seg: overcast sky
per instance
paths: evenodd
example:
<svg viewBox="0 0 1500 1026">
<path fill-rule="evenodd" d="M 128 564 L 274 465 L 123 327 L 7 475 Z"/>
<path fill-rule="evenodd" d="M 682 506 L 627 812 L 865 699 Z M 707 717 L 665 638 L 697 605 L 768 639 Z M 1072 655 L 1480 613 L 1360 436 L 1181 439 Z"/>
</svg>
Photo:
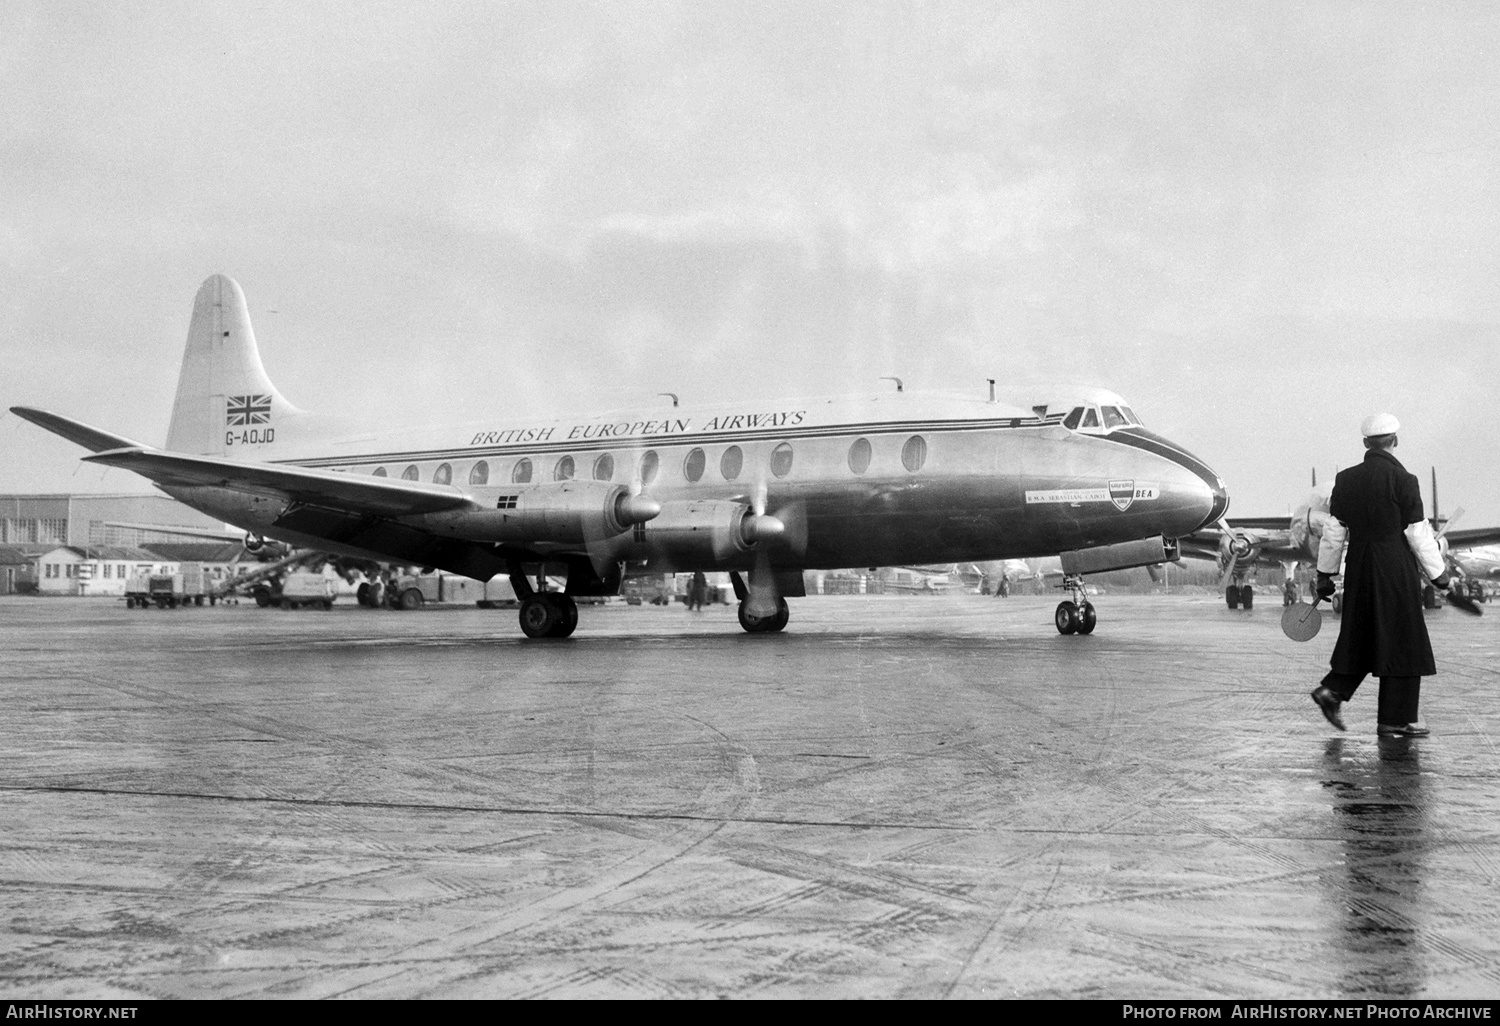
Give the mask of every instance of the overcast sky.
<svg viewBox="0 0 1500 1026">
<path fill-rule="evenodd" d="M 696 401 L 872 391 L 888 373 L 915 387 L 982 391 L 993 376 L 1029 405 L 1071 382 L 1121 391 L 1147 423 L 1203 456 L 1229 482 L 1233 515 L 1277 515 L 1305 497 L 1311 467 L 1323 477 L 1358 460 L 1361 417 L 1387 409 L 1404 422 L 1400 456 L 1424 481 L 1436 464 L 1444 509 L 1466 506 L 1465 527 L 1500 524 L 1495 388 L 1500 379 L 1500 20 L 1491 3 L 625 3 L 113 3 L 8 0 L 0 9 L 0 403 L 38 405 L 153 443 L 164 440 L 193 294 L 207 274 L 225 272 L 245 288 L 267 371 L 294 404 L 423 423 L 649 404 L 664 389 Z M 140 490 L 139 477 L 79 464 L 79 449 L 7 414 L 0 418 L 0 492 Z"/>
</svg>

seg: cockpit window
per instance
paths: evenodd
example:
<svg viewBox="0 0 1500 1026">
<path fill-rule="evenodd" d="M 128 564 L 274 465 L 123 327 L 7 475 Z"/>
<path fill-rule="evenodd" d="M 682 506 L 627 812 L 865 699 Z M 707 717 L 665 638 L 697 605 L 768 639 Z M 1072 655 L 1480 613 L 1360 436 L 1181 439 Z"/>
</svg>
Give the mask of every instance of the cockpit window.
<svg viewBox="0 0 1500 1026">
<path fill-rule="evenodd" d="M 1127 426 L 1129 422 L 1119 409 L 1113 406 L 1103 406 L 1101 409 L 1105 429 Z"/>
<path fill-rule="evenodd" d="M 1127 407 L 1121 407 L 1121 410 L 1132 425 L 1143 426 L 1140 421 L 1131 408 Z"/>
<path fill-rule="evenodd" d="M 1082 423 L 1082 428 L 1096 428 L 1100 427 L 1095 408 L 1089 406 L 1085 411 Z"/>
<path fill-rule="evenodd" d="M 1083 407 L 1075 407 L 1063 421 L 1063 426 L 1070 430 L 1077 429 L 1081 421 L 1084 410 Z"/>
</svg>

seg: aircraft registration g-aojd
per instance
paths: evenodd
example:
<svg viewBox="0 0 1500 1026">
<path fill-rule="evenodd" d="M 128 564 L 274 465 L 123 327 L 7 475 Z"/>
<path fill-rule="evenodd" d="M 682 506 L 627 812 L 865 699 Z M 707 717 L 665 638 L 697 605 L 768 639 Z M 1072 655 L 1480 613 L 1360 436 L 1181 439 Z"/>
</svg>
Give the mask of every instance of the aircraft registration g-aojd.
<svg viewBox="0 0 1500 1026">
<path fill-rule="evenodd" d="M 729 570 L 739 602 L 739 621 L 746 632 L 779 632 L 788 622 L 787 598 L 803 596 L 802 570 L 1061 556 L 1071 598 L 1058 604 L 1055 624 L 1065 634 L 1092 632 L 1097 615 L 1083 593 L 1082 574 L 1173 561 L 1178 537 L 1219 520 L 1228 506 L 1222 480 L 1198 458 L 1143 426 L 1120 397 L 1098 392 L 1067 405 L 1014 408 L 989 401 L 896 392 L 876 397 L 789 400 L 693 409 L 670 406 L 604 415 L 416 430 L 355 424 L 293 408 L 265 374 L 240 285 L 216 274 L 197 292 L 166 445 L 158 449 L 40 409 L 13 407 L 14 413 L 92 451 L 86 461 L 133 470 L 184 503 L 258 536 L 341 555 L 441 569 L 481 580 L 507 574 L 520 600 L 520 625 L 527 637 L 567 637 L 578 624 L 577 596 L 615 595 L 625 574 Z M 548 579 L 566 579 L 564 591 L 546 590 Z"/>
</svg>

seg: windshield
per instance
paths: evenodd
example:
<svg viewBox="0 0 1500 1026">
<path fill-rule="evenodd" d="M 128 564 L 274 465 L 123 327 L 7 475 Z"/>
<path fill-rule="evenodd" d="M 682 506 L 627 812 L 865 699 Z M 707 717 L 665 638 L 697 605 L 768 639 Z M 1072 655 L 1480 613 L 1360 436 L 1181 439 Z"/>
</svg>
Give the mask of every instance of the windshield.
<svg viewBox="0 0 1500 1026">
<path fill-rule="evenodd" d="M 1119 409 L 1113 406 L 1105 406 L 1100 409 L 1103 416 L 1104 428 L 1109 429 L 1120 427 L 1127 426 L 1129 422 Z"/>
</svg>

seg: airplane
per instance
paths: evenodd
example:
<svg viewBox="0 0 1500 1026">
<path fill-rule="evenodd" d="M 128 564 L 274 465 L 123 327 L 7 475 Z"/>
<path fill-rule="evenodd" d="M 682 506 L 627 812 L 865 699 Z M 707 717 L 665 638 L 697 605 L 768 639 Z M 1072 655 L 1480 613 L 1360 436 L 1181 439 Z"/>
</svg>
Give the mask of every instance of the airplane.
<svg viewBox="0 0 1500 1026">
<path fill-rule="evenodd" d="M 1174 560 L 1178 538 L 1220 520 L 1229 502 L 1222 479 L 1200 459 L 1144 426 L 1119 395 L 1084 391 L 1067 403 L 1016 407 L 988 399 L 897 391 L 874 396 L 746 402 L 694 409 L 672 406 L 572 417 L 524 419 L 432 428 L 347 423 L 294 407 L 266 376 L 240 285 L 214 274 L 196 294 L 166 443 L 158 448 L 37 408 L 17 406 L 11 412 L 91 451 L 84 461 L 133 470 L 179 501 L 259 537 L 362 559 L 441 569 L 480 580 L 507 574 L 520 601 L 520 628 L 528 638 L 567 638 L 578 625 L 577 597 L 617 594 L 625 574 L 729 570 L 744 631 L 774 634 L 789 623 L 788 598 L 802 597 L 802 570 L 1060 556 L 1071 599 L 1058 604 L 1053 621 L 1061 634 L 1092 633 L 1098 617 L 1083 588 L 1083 575 Z"/>
<path fill-rule="evenodd" d="M 1280 567 L 1284 574 L 1282 605 L 1293 605 L 1298 599 L 1297 575 L 1303 566 L 1315 568 L 1324 528 L 1328 521 L 1331 485 L 1319 487 L 1314 470 L 1310 495 L 1286 518 L 1231 518 L 1201 529 L 1179 539 L 1179 550 L 1184 557 L 1214 560 L 1220 566 L 1227 608 L 1253 609 L 1253 581 L 1256 570 L 1263 567 Z M 1455 531 L 1449 529 L 1464 512 L 1458 508 L 1451 517 L 1443 518 L 1438 513 L 1436 469 L 1432 475 L 1433 515 L 1430 519 L 1450 573 L 1459 578 L 1467 576 L 1456 550 L 1500 542 L 1500 527 Z M 1429 609 L 1438 605 L 1437 591 L 1424 579 L 1424 603 Z M 1341 609 L 1341 597 L 1336 594 L 1333 606 L 1335 613 Z"/>
</svg>

